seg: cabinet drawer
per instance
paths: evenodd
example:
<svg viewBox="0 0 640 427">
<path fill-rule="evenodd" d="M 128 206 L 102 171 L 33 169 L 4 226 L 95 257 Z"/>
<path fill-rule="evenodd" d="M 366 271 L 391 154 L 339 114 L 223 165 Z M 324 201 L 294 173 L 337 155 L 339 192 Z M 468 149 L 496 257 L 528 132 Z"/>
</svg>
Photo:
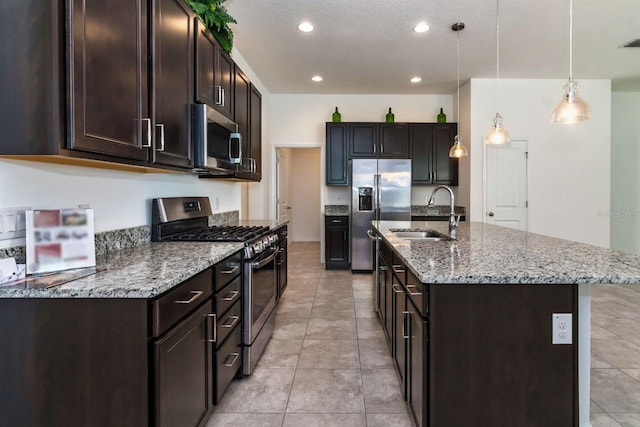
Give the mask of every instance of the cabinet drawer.
<svg viewBox="0 0 640 427">
<path fill-rule="evenodd" d="M 220 291 L 213 296 L 215 311 L 218 316 L 222 316 L 234 303 L 240 299 L 241 293 L 241 277 L 237 276 L 230 284 Z"/>
<path fill-rule="evenodd" d="M 214 353 L 214 370 L 215 374 L 214 389 L 214 404 L 217 404 L 221 399 L 226 389 L 237 373 L 241 366 L 242 355 L 241 350 L 241 327 L 236 327 L 233 331 L 224 345 L 218 351 Z"/>
<path fill-rule="evenodd" d="M 212 273 L 211 269 L 207 269 L 172 289 L 152 302 L 152 314 L 153 318 L 152 331 L 153 336 L 157 337 L 161 335 L 169 328 L 192 311 L 208 298 L 212 293 Z"/>
<path fill-rule="evenodd" d="M 406 277 L 406 287 L 410 300 L 412 301 L 420 315 L 424 317 L 428 316 L 429 312 L 429 286 L 421 283 L 411 271 L 407 270 Z"/>
<path fill-rule="evenodd" d="M 349 222 L 349 217 L 345 216 L 327 216 L 325 220 L 325 223 L 327 227 L 344 227 L 348 226 Z"/>
<path fill-rule="evenodd" d="M 239 275 L 241 271 L 241 251 L 228 257 L 214 266 L 215 276 L 214 289 L 216 290 L 221 289 L 235 277 Z"/>
<path fill-rule="evenodd" d="M 229 311 L 221 317 L 217 317 L 216 326 L 216 339 L 215 348 L 217 349 L 221 347 L 225 340 L 241 321 L 241 302 L 237 301 Z"/>
</svg>

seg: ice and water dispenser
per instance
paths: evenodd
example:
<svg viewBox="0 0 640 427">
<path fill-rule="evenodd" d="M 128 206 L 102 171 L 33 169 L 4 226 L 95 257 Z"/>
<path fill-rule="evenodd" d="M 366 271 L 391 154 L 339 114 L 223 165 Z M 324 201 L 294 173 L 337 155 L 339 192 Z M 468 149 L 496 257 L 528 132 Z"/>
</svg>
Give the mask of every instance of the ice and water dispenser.
<svg viewBox="0 0 640 427">
<path fill-rule="evenodd" d="M 373 211 L 373 187 L 358 187 L 358 211 Z"/>
</svg>

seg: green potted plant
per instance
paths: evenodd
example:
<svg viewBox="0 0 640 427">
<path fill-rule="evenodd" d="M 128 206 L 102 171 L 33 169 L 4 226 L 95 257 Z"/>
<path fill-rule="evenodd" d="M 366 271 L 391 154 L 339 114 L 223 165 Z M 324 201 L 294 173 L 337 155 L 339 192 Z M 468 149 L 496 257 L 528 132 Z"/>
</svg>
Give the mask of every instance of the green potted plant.
<svg viewBox="0 0 640 427">
<path fill-rule="evenodd" d="M 233 33 L 229 26 L 230 23 L 237 23 L 235 19 L 229 15 L 223 4 L 227 0 L 186 0 L 197 15 L 203 22 L 219 43 L 225 52 L 230 53 L 233 46 Z"/>
</svg>

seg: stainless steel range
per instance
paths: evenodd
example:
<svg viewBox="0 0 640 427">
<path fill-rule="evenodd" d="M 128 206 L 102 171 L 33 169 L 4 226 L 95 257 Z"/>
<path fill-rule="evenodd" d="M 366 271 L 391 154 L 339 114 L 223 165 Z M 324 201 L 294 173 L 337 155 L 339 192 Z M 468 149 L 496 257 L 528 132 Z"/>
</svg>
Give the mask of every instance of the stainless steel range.
<svg viewBox="0 0 640 427">
<path fill-rule="evenodd" d="M 186 198 L 166 198 L 152 199 L 152 225 L 151 240 L 155 242 L 197 241 L 202 242 L 244 242 L 243 261 L 243 375 L 250 375 L 272 334 L 275 324 L 274 308 L 276 304 L 277 282 L 278 231 L 262 225 L 236 225 L 208 226 L 208 218 L 212 213 L 208 197 L 190 197 Z"/>
</svg>

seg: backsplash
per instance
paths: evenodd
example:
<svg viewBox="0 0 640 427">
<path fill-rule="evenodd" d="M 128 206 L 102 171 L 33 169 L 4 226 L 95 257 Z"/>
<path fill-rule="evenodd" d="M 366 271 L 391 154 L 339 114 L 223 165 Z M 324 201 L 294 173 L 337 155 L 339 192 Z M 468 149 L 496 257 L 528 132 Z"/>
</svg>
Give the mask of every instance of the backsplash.
<svg viewBox="0 0 640 427">
<path fill-rule="evenodd" d="M 97 256 L 104 255 L 110 252 L 117 251 L 122 249 L 134 247 L 141 244 L 150 242 L 151 231 L 148 225 L 97 233 L 95 236 L 95 248 Z M 239 211 L 231 211 L 212 214 L 209 218 L 209 225 L 219 225 L 239 221 Z M 0 249 L 0 259 L 11 257 L 15 257 L 17 264 L 24 264 L 26 259 L 25 245 Z"/>
</svg>

